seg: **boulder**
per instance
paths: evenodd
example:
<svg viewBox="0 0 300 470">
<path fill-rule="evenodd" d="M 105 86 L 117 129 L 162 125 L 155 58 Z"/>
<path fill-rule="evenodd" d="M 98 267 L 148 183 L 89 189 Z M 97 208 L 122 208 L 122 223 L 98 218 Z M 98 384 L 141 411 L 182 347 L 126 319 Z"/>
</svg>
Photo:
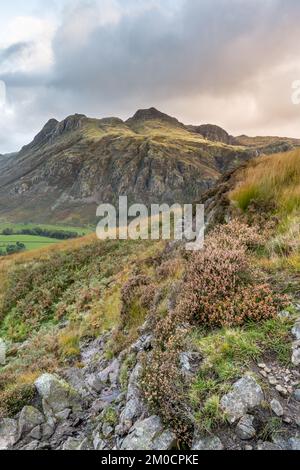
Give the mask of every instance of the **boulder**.
<svg viewBox="0 0 300 470">
<path fill-rule="evenodd" d="M 55 375 L 49 374 L 44 374 L 36 380 L 35 385 L 38 392 L 42 399 L 44 411 L 47 416 L 51 410 L 55 416 L 67 409 L 71 409 L 74 413 L 82 410 L 81 397 L 67 382 Z"/>
<path fill-rule="evenodd" d="M 224 450 L 224 447 L 220 439 L 216 436 L 207 437 L 203 437 L 196 436 L 194 439 L 192 447 L 193 452 L 195 450 L 205 451 L 209 450 L 209 451 L 213 450 L 214 451 L 220 451 Z"/>
<path fill-rule="evenodd" d="M 299 402 L 300 402 L 300 390 L 299 388 L 294 391 L 294 395 L 293 395 L 295 400 Z"/>
<path fill-rule="evenodd" d="M 249 440 L 253 438 L 256 434 L 256 431 L 253 425 L 254 417 L 250 415 L 244 415 L 240 420 L 236 428 L 236 433 L 240 439 L 245 440 Z"/>
<path fill-rule="evenodd" d="M 175 434 L 169 430 L 164 428 L 161 419 L 157 416 L 153 416 L 145 420 L 138 422 L 131 430 L 129 435 L 126 437 L 121 445 L 121 450 L 160 450 L 158 451 L 171 450 L 176 445 L 177 439 Z"/>
<path fill-rule="evenodd" d="M 22 410 L 19 418 L 18 429 L 19 433 L 19 437 L 20 439 L 30 432 L 35 428 L 40 425 L 44 423 L 45 421 L 44 415 L 38 410 L 35 408 L 31 406 L 25 406 Z"/>
<path fill-rule="evenodd" d="M 7 450 L 11 448 L 17 442 L 18 438 L 18 428 L 17 421 L 16 421 L 12 419 L 8 419 L 4 418 L 5 419 L 0 420 L 0 450 Z"/>
<path fill-rule="evenodd" d="M 230 422 L 233 423 L 235 422 L 254 408 L 260 405 L 264 398 L 264 395 L 262 389 L 255 379 L 251 376 L 245 376 L 233 385 L 232 391 L 230 392 L 221 399 L 221 406 L 223 410 L 226 414 Z"/>
</svg>

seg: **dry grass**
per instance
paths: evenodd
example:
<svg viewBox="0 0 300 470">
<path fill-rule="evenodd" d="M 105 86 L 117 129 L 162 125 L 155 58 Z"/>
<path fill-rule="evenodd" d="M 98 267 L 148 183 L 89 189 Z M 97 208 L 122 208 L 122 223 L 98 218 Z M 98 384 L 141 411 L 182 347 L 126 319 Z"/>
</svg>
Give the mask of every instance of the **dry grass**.
<svg viewBox="0 0 300 470">
<path fill-rule="evenodd" d="M 300 210 L 300 150 L 298 149 L 291 152 L 266 156 L 255 160 L 244 170 L 240 173 L 240 180 L 236 188 L 230 193 L 230 199 L 236 203 L 242 210 L 247 210 L 252 200 L 259 200 L 265 203 L 271 203 L 275 205 L 276 211 L 282 214 L 290 214 Z"/>
</svg>

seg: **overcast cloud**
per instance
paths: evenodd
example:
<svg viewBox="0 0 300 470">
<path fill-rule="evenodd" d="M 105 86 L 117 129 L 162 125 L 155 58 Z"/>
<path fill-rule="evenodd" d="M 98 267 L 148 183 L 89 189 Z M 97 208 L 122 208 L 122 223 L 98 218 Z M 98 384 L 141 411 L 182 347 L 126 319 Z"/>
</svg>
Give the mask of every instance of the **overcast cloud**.
<svg viewBox="0 0 300 470">
<path fill-rule="evenodd" d="M 46 2 L 39 0 L 22 2 L 11 0 L 9 7 L 1 6 L 0 31 L 0 80 L 5 81 L 7 98 L 4 105 L 0 98 L 0 153 L 11 151 L 28 142 L 51 116 L 59 119 L 76 112 L 98 117 L 112 115 L 127 118 L 139 108 L 155 106 L 187 123 L 211 122 L 221 125 L 233 134 L 247 133 L 252 135 L 271 134 L 299 137 L 300 107 L 291 103 L 292 82 L 300 78 L 300 2 L 296 0 L 70 0 Z"/>
</svg>

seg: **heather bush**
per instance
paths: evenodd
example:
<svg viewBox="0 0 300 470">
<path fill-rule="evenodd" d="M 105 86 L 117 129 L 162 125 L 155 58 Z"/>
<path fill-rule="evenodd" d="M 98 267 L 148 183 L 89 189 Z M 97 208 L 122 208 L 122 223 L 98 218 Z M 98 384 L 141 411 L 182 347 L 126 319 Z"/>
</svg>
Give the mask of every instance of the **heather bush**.
<svg viewBox="0 0 300 470">
<path fill-rule="evenodd" d="M 193 254 L 187 270 L 183 286 L 181 299 L 176 308 L 176 317 L 182 321 L 210 326 L 226 326 L 241 325 L 249 320 L 257 321 L 269 319 L 275 316 L 279 305 L 285 303 L 285 299 L 273 293 L 269 285 L 259 280 L 259 273 L 254 270 L 250 261 L 250 250 L 262 244 L 262 239 L 256 230 L 238 222 L 234 221 L 224 226 L 217 227 L 207 238 L 204 250 Z"/>
</svg>

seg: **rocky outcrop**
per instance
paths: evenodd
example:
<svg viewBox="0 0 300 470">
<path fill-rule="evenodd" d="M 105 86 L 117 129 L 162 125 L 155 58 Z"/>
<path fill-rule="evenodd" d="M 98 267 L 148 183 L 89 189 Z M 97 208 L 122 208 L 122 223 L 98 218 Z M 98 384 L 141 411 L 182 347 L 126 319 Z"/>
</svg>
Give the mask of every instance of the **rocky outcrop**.
<svg viewBox="0 0 300 470">
<path fill-rule="evenodd" d="M 121 446 L 121 450 L 170 450 L 176 447 L 177 440 L 176 435 L 169 430 L 166 430 L 162 424 L 161 419 L 157 416 L 153 416 L 143 421 L 137 422 L 130 431 L 128 436 L 124 440 Z"/>
</svg>

